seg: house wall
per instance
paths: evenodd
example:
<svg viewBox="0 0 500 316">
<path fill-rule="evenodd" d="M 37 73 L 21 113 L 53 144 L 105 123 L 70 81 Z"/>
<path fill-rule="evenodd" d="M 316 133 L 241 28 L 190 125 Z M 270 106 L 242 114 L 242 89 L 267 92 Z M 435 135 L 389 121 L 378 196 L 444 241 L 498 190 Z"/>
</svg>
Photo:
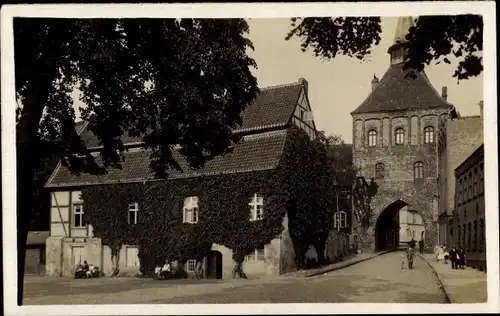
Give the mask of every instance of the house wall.
<svg viewBox="0 0 500 316">
<path fill-rule="evenodd" d="M 454 209 L 455 191 L 455 180 L 454 173 L 456 168 L 483 143 L 483 119 L 480 117 L 462 117 L 453 119 L 443 120 L 440 127 L 438 148 L 439 150 L 438 162 L 439 178 L 439 213 L 442 218 L 439 222 L 439 243 L 450 245 L 453 241 L 450 231 L 449 222 L 448 218 L 452 215 Z"/>
<path fill-rule="evenodd" d="M 413 110 L 385 113 L 369 113 L 353 114 L 353 160 L 359 176 L 363 176 L 368 179 L 375 178 L 375 165 L 382 162 L 385 166 L 385 179 L 374 179 L 379 186 L 377 195 L 372 199 L 370 219 L 370 226 L 362 227 L 357 221 L 353 219 L 353 232 L 357 234 L 360 247 L 372 252 L 375 248 L 375 225 L 379 216 L 389 205 L 398 200 L 402 200 L 408 204 L 410 208 L 419 212 L 423 217 L 425 228 L 425 247 L 430 250 L 435 244 L 437 236 L 437 226 L 438 212 L 436 200 L 438 195 L 437 180 L 437 135 L 439 118 L 447 113 L 449 109 L 436 108 L 424 110 Z M 413 173 L 413 166 L 416 161 L 422 161 L 424 165 L 424 180 L 414 180 Z M 435 143 L 424 144 L 424 130 L 425 126 L 433 126 L 435 133 Z M 395 145 L 395 130 L 401 126 L 405 131 L 405 145 Z M 376 147 L 368 147 L 368 132 L 372 129 L 376 130 L 378 135 Z"/>
<path fill-rule="evenodd" d="M 46 250 L 44 245 L 39 245 L 41 246 L 37 246 L 31 247 L 26 249 L 25 262 L 25 274 L 37 274 L 35 275 L 45 274 L 45 263 L 43 259 Z"/>
<path fill-rule="evenodd" d="M 80 196 L 80 191 L 74 191 L 60 191 L 52 192 L 51 209 L 51 225 L 50 236 L 47 240 L 46 255 L 47 259 L 46 274 L 52 276 L 73 276 L 76 263 L 85 261 L 99 267 L 105 275 L 110 275 L 113 270 L 110 247 L 102 244 L 101 238 L 94 238 L 91 224 L 84 228 L 73 228 L 73 208 L 75 204 L 82 203 Z M 281 237 L 274 239 L 264 247 L 264 254 L 265 260 L 244 261 L 244 271 L 250 276 L 279 275 L 295 268 L 293 246 L 288 231 L 288 216 L 283 219 L 284 231 Z M 129 245 L 123 245 L 119 254 L 120 275 L 134 275 L 139 272 L 140 265 L 137 256 L 137 247 Z M 232 250 L 224 246 L 214 244 L 211 250 L 218 251 L 222 254 L 223 268 L 223 278 L 232 278 L 232 271 L 235 264 L 232 258 Z M 194 276 L 194 272 L 188 272 L 188 276 Z M 206 272 L 206 259 L 204 264 Z"/>
</svg>

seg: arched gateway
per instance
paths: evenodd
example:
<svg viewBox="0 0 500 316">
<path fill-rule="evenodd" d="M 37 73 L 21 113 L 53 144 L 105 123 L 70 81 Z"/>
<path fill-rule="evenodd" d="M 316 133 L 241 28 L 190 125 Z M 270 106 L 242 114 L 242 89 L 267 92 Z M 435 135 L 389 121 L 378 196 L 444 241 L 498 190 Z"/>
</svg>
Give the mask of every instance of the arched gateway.
<svg viewBox="0 0 500 316">
<path fill-rule="evenodd" d="M 379 215 L 375 224 L 375 250 L 380 251 L 398 248 L 399 244 L 399 233 L 400 229 L 399 220 L 399 211 L 404 207 L 408 205 L 407 203 L 401 200 L 396 200 L 384 209 Z"/>
</svg>

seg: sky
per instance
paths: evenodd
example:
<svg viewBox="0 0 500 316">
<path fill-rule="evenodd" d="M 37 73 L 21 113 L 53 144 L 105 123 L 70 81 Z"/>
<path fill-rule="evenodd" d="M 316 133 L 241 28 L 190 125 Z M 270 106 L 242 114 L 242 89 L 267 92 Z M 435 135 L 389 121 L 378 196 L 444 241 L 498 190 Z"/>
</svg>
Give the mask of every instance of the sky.
<svg viewBox="0 0 500 316">
<path fill-rule="evenodd" d="M 313 55 L 312 51 L 301 52 L 300 39 L 294 38 L 286 42 L 285 38 L 290 28 L 290 20 L 281 18 L 275 19 L 247 19 L 250 30 L 246 36 L 253 42 L 255 51 L 248 50 L 248 55 L 255 59 L 258 68 L 252 70 L 260 88 L 296 82 L 301 77 L 306 79 L 309 84 L 309 98 L 317 129 L 325 131 L 327 135 L 340 135 L 346 143 L 352 143 L 352 119 L 350 112 L 357 108 L 369 94 L 371 90 L 371 84 L 374 74 L 380 79 L 388 68 L 390 59 L 387 50 L 393 42 L 397 21 L 396 17 L 382 18 L 382 28 L 381 41 L 378 46 L 373 47 L 371 55 L 364 61 L 340 55 L 330 60 L 323 60 Z M 448 101 L 452 103 L 462 115 L 479 115 L 478 103 L 483 97 L 482 75 L 474 78 L 458 82 L 452 76 L 457 65 L 454 58 L 449 58 L 452 63 L 450 65 L 443 63 L 426 67 L 425 71 L 436 90 L 440 92 L 443 86 L 448 86 Z M 79 94 L 74 94 L 76 108 L 82 105 L 77 99 Z"/>
</svg>

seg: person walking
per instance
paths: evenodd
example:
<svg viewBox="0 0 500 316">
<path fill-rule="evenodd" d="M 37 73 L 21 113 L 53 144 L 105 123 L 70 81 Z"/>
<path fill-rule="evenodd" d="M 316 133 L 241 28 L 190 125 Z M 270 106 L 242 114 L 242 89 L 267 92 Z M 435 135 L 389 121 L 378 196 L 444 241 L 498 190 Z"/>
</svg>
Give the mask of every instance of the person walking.
<svg viewBox="0 0 500 316">
<path fill-rule="evenodd" d="M 415 253 L 415 243 L 410 242 L 410 246 L 407 248 L 406 253 L 408 263 L 408 267 L 409 269 L 413 269 L 413 265 Z"/>
<path fill-rule="evenodd" d="M 464 252 L 463 248 L 459 248 L 457 252 L 458 256 L 458 269 L 464 269 L 465 267 L 465 250 Z"/>
<path fill-rule="evenodd" d="M 450 251 L 449 252 L 449 258 L 451 263 L 451 267 L 452 269 L 456 269 L 457 263 L 457 252 L 455 247 L 451 247 Z"/>
<path fill-rule="evenodd" d="M 419 240 L 418 245 L 419 243 L 419 251 L 422 255 L 423 254 L 424 248 L 424 242 L 423 240 Z"/>
</svg>

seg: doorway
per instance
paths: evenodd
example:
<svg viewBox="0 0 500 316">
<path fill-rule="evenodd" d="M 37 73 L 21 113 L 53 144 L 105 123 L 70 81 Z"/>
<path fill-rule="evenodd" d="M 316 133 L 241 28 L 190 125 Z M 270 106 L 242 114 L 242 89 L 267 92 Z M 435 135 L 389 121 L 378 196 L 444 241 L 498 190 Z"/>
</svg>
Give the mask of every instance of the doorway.
<svg viewBox="0 0 500 316">
<path fill-rule="evenodd" d="M 218 251 L 210 251 L 207 256 L 207 278 L 212 279 L 222 279 L 222 254 Z"/>
</svg>

